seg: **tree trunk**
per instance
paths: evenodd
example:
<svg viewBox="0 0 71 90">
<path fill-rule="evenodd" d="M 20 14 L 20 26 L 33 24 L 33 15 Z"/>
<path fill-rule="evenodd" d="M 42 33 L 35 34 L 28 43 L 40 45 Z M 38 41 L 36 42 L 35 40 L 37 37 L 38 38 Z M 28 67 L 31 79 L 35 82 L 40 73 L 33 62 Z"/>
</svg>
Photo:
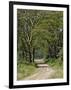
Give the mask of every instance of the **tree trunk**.
<svg viewBox="0 0 71 90">
<path fill-rule="evenodd" d="M 31 64 L 32 60 L 31 49 L 29 45 L 28 51 L 29 49 L 29 61 Z"/>
<path fill-rule="evenodd" d="M 33 48 L 32 57 L 33 62 L 34 62 L 34 58 L 35 52 L 35 48 Z"/>
</svg>

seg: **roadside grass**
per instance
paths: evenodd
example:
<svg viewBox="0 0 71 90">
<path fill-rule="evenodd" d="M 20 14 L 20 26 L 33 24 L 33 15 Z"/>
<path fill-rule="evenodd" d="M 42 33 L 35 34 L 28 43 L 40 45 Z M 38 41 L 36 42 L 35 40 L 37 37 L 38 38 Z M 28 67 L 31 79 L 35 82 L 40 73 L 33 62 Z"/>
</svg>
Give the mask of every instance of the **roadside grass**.
<svg viewBox="0 0 71 90">
<path fill-rule="evenodd" d="M 19 63 L 17 66 L 17 80 L 22 80 L 26 77 L 32 75 L 34 72 L 35 74 L 36 69 L 36 65 L 35 64 L 23 63 Z"/>
<path fill-rule="evenodd" d="M 57 59 L 53 58 L 55 59 L 52 59 L 46 60 L 46 63 L 55 71 L 52 73 L 53 74 L 49 76 L 49 79 L 59 79 L 63 78 L 63 62 L 61 60 Z"/>
</svg>

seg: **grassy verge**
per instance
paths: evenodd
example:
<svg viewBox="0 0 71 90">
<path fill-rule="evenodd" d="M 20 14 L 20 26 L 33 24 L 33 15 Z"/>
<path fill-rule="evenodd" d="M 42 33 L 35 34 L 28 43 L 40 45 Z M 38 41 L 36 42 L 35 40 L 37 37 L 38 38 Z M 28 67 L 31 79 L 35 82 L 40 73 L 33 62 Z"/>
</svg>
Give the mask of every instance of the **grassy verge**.
<svg viewBox="0 0 71 90">
<path fill-rule="evenodd" d="M 31 75 L 35 72 L 36 68 L 35 64 L 29 64 L 23 63 L 19 63 L 17 66 L 17 80 L 22 80 L 26 77 Z"/>
<path fill-rule="evenodd" d="M 57 78 L 55 79 L 59 78 L 63 78 L 63 65 L 62 61 L 61 61 L 58 59 L 50 59 L 46 62 L 51 68 L 52 66 L 53 71 L 54 70 L 53 74 L 48 78 L 50 79 L 54 79 Z"/>
</svg>

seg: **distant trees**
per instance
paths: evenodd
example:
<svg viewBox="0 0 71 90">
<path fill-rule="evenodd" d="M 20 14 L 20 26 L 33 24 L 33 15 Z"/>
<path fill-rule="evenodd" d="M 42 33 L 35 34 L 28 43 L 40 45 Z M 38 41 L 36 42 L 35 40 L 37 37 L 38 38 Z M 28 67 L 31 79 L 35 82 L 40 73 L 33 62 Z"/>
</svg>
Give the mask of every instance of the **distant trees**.
<svg viewBox="0 0 71 90">
<path fill-rule="evenodd" d="M 60 54 L 58 53 L 61 52 L 63 45 L 63 12 L 59 11 L 48 11 L 30 10 L 18 9 L 17 12 L 17 22 L 18 20 L 17 27 L 17 48 L 18 54 L 17 52 L 18 59 L 19 61 L 22 57 L 24 61 L 25 60 L 31 63 L 34 62 L 34 57 L 36 56 L 35 53 L 36 55 L 35 51 L 37 51 L 37 53 L 41 51 L 41 53 L 42 51 L 44 55 L 42 55 L 46 58 L 53 57 L 51 58 L 55 57 L 55 58 L 59 57 Z"/>
</svg>

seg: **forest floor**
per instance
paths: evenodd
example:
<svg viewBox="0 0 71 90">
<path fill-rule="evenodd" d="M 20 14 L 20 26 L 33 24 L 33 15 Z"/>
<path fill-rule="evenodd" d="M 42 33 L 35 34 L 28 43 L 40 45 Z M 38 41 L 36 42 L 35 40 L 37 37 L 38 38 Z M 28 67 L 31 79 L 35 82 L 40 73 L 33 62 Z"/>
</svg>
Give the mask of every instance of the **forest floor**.
<svg viewBox="0 0 71 90">
<path fill-rule="evenodd" d="M 25 73 L 26 74 L 26 72 L 27 72 L 27 76 L 25 77 L 23 76 L 24 75 L 24 73 L 20 73 L 20 74 L 18 74 L 18 80 L 45 80 L 45 79 L 63 78 L 63 70 L 61 66 L 58 66 L 58 64 L 57 63 L 54 66 L 52 66 L 49 63 L 44 63 L 44 59 L 37 59 L 35 61 L 36 62 L 38 67 L 36 69 L 35 68 L 34 69 L 32 69 L 33 67 L 30 68 L 30 66 L 28 67 L 28 69 L 25 68 L 24 70 L 26 70 Z M 28 72 L 35 72 L 30 75 Z M 27 72 L 28 69 L 29 69 L 30 71 Z M 27 66 L 26 66 L 27 67 Z M 33 70 L 34 70 L 34 71 Z"/>
<path fill-rule="evenodd" d="M 34 74 L 30 76 L 24 78 L 24 80 L 38 80 L 49 79 L 51 76 L 55 71 L 50 67 L 48 66 L 50 65 L 44 64 L 44 63 L 43 59 L 38 59 L 40 60 L 36 60 L 34 61 L 38 63 L 38 67 Z"/>
<path fill-rule="evenodd" d="M 38 67 L 35 73 L 32 75 L 25 78 L 23 79 L 26 80 L 40 80 L 49 79 L 50 77 L 54 72 L 54 70 L 52 68 L 48 67 L 43 67 L 45 68 L 41 67 Z"/>
</svg>

